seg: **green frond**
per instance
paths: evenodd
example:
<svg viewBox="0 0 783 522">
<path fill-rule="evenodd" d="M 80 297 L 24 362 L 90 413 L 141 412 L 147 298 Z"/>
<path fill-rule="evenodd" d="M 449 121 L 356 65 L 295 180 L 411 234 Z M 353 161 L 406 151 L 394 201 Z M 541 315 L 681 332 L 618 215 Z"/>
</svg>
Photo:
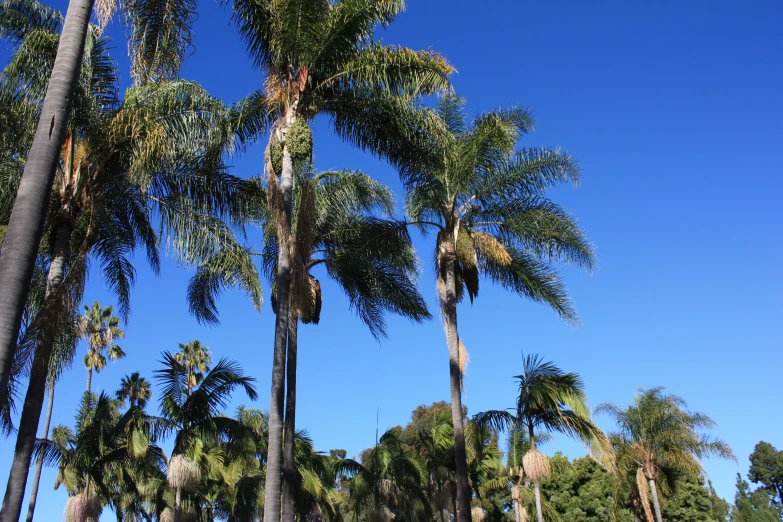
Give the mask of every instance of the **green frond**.
<svg viewBox="0 0 783 522">
<path fill-rule="evenodd" d="M 11 40 L 13 45 L 17 45 L 23 41 L 27 35 L 34 31 L 39 30 L 52 34 L 59 34 L 62 28 L 63 18 L 60 12 L 35 0 L 5 0 L 0 5 L 0 38 Z"/>
</svg>

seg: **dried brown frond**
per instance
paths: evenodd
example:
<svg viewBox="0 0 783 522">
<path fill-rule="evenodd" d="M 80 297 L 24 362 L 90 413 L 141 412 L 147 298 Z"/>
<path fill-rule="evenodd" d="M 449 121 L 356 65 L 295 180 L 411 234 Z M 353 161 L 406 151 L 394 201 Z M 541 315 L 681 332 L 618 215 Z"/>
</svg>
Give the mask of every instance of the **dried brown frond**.
<svg viewBox="0 0 783 522">
<path fill-rule="evenodd" d="M 520 522 L 528 522 L 528 516 L 526 507 L 522 506 L 520 510 Z"/>
<path fill-rule="evenodd" d="M 469 362 L 470 358 L 465 346 L 460 338 L 458 339 L 459 345 L 459 360 L 460 382 L 461 386 L 464 391 L 464 377 L 465 371 Z"/>
<path fill-rule="evenodd" d="M 372 511 L 368 514 L 366 518 L 367 522 L 388 522 L 394 519 L 395 515 L 385 506 L 379 508 Z"/>
<path fill-rule="evenodd" d="M 482 522 L 485 518 L 486 514 L 484 510 L 480 507 L 476 506 L 471 509 L 471 518 L 472 522 Z"/>
<path fill-rule="evenodd" d="M 523 456 L 523 465 L 525 473 L 532 481 L 541 480 L 548 480 L 551 476 L 551 468 L 549 460 L 547 456 L 535 450 L 530 450 Z"/>
<path fill-rule="evenodd" d="M 503 266 L 509 265 L 513 260 L 503 245 L 492 235 L 481 232 L 471 232 L 471 238 L 473 244 L 480 254 L 482 256 L 496 264 Z"/>
<path fill-rule="evenodd" d="M 637 467 L 636 481 L 640 499 L 646 518 L 648 522 L 654 522 L 653 514 L 651 509 L 648 491 L 648 484 L 642 467 Z"/>
<path fill-rule="evenodd" d="M 201 479 L 201 475 L 200 470 L 197 464 L 188 459 L 183 455 L 176 455 L 170 459 L 167 472 L 168 482 L 172 488 L 182 488 L 188 490 L 195 488 L 199 483 Z"/>
<path fill-rule="evenodd" d="M 95 0 L 94 11 L 100 30 L 103 31 L 111 18 L 116 11 L 118 4 L 118 0 Z"/>
<path fill-rule="evenodd" d="M 158 519 L 159 522 L 174 522 L 174 514 L 173 510 L 167 507 L 161 513 Z"/>
</svg>

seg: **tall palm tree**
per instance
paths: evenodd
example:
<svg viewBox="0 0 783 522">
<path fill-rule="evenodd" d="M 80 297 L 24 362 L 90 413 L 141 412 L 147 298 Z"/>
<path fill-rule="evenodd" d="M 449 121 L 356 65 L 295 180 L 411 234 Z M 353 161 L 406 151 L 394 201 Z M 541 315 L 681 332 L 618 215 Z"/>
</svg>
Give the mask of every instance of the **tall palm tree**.
<svg viewBox="0 0 783 522">
<path fill-rule="evenodd" d="M 424 302 L 416 288 L 418 263 L 405 226 L 392 219 L 394 196 L 389 188 L 356 171 L 337 171 L 315 174 L 301 173 L 296 176 L 293 215 L 294 233 L 292 239 L 294 250 L 291 259 L 291 284 L 287 346 L 283 486 L 282 496 L 284 513 L 294 511 L 293 478 L 296 472 L 294 448 L 295 436 L 297 345 L 298 323 L 315 324 L 319 322 L 322 302 L 317 270 L 321 267 L 345 292 L 352 308 L 376 338 L 386 337 L 385 311 L 396 313 L 418 322 L 430 317 Z M 234 270 L 230 266 L 231 260 L 221 256 L 201 266 L 189 287 L 190 305 L 198 317 L 207 322 L 217 321 L 215 303 L 217 286 L 213 282 Z M 264 198 L 258 198 L 255 220 L 264 224 L 265 244 L 261 255 L 264 269 L 273 287 L 273 308 L 279 312 L 278 256 L 279 240 L 276 227 Z"/>
<path fill-rule="evenodd" d="M 129 292 L 134 280 L 134 269 L 129 259 L 137 245 L 145 248 L 152 268 L 157 271 L 159 239 L 166 238 L 181 263 L 192 264 L 217 250 L 237 244 L 223 219 L 232 215 L 242 183 L 225 172 L 221 155 L 247 143 L 247 133 L 258 129 L 257 121 L 248 115 L 244 103 L 230 109 L 206 94 L 199 86 L 186 82 L 163 82 L 131 88 L 119 108 L 116 103 L 116 71 L 107 53 L 108 41 L 98 28 L 91 27 L 74 105 L 74 113 L 57 178 L 57 204 L 51 206 L 44 251 L 52 260 L 48 265 L 49 278 L 58 285 L 19 342 L 17 367 L 24 368 L 25 354 L 34 354 L 17 443 L 17 448 L 4 503 L 4 511 L 19 512 L 45 391 L 47 370 L 52 347 L 52 332 L 65 322 L 80 300 L 89 256 L 99 258 L 102 273 L 117 296 L 123 316 L 129 312 Z M 55 11 L 29 1 L 4 3 L 0 24 L 6 23 L 16 47 L 12 61 L 2 75 L 2 94 L 38 107 L 44 95 L 46 66 L 54 61 L 60 19 Z M 3 179 L 3 195 L 17 190 L 19 175 Z M 156 210 L 161 222 L 159 238 L 150 221 L 150 210 Z M 246 284 L 258 307 L 260 303 L 260 285 Z M 14 146 L 17 157 L 24 158 L 23 149 Z M 243 275 L 259 280 L 254 270 Z M 3 411 L 11 397 L 4 396 Z M 2 197 L 1 204 L 14 200 Z"/>
<path fill-rule="evenodd" d="M 557 184 L 567 182 L 578 184 L 579 176 L 575 161 L 562 151 L 543 148 L 517 149 L 519 138 L 533 129 L 533 122 L 527 110 L 513 108 L 480 115 L 468 126 L 463 110 L 464 101 L 454 96 L 445 96 L 436 108 L 441 121 L 448 131 L 441 148 L 421 157 L 425 160 L 417 169 L 401 172 L 407 190 L 406 211 L 411 222 L 425 231 L 437 230 L 435 246 L 438 296 L 443 317 L 449 357 L 452 414 L 454 427 L 457 491 L 460 522 L 469 522 L 470 494 L 467 473 L 461 390 L 462 373 L 461 342 L 457 326 L 457 306 L 466 292 L 472 301 L 478 294 L 480 274 L 523 297 L 549 305 L 566 321 L 576 321 L 576 314 L 563 284 L 550 262 L 566 262 L 590 269 L 594 261 L 592 246 L 569 214 L 545 197 L 545 190 Z"/>
<path fill-rule="evenodd" d="M 125 357 L 125 353 L 118 345 L 114 344 L 114 340 L 123 338 L 125 334 L 119 327 L 120 322 L 119 318 L 115 317 L 111 305 L 102 308 L 99 302 L 95 301 L 91 307 L 84 305 L 85 313 L 79 317 L 78 336 L 88 342 L 88 351 L 84 358 L 84 363 L 88 373 L 86 390 L 91 393 L 91 386 L 93 370 L 99 373 L 107 363 L 106 353 L 111 361 Z"/>
<path fill-rule="evenodd" d="M 120 387 L 116 392 L 116 398 L 124 402 L 128 400 L 130 408 L 137 407 L 144 409 L 148 401 L 151 397 L 151 384 L 143 377 L 141 377 L 139 372 L 133 372 L 132 374 L 124 376 L 121 381 Z"/>
<path fill-rule="evenodd" d="M 264 94 L 259 96 L 259 103 L 273 120 L 265 167 L 269 200 L 279 233 L 280 242 L 277 281 L 279 307 L 276 317 L 270 404 L 270 441 L 264 520 L 270 522 L 280 518 L 284 389 L 291 275 L 288 243 L 291 235 L 294 170 L 309 162 L 312 156 L 312 141 L 309 122 L 320 114 L 329 115 L 339 136 L 398 164 L 417 152 L 415 144 L 424 142 L 418 131 L 429 126 L 428 112 L 417 110 L 408 102 L 415 97 L 449 89 L 448 77 L 455 70 L 437 53 L 377 44 L 372 38 L 376 26 L 388 26 L 404 8 L 404 0 L 345 0 L 333 2 L 328 0 L 234 0 L 234 20 L 255 65 L 266 73 Z M 293 514 L 288 509 L 281 517 L 287 522 L 293 522 Z"/>
<path fill-rule="evenodd" d="M 174 354 L 175 359 L 186 368 L 187 373 L 186 378 L 186 383 L 189 396 L 192 391 L 203 379 L 203 374 L 209 370 L 209 364 L 211 364 L 211 356 L 208 347 L 201 345 L 200 341 L 196 340 L 185 344 L 179 343 L 180 351 Z"/>
<path fill-rule="evenodd" d="M 549 477 L 550 469 L 547 457 L 536 450 L 536 432 L 559 432 L 580 440 L 596 451 L 608 451 L 608 441 L 602 431 L 593 423 L 588 406 L 583 381 L 577 373 L 565 373 L 551 362 L 546 362 L 538 355 L 527 355 L 523 362 L 523 373 L 515 377 L 519 383 L 519 395 L 514 413 L 503 410 L 491 410 L 477 414 L 474 419 L 479 426 L 490 427 L 499 431 L 509 428 L 513 431 L 526 428 L 530 447 L 523 458 L 523 466 L 525 474 L 534 484 L 537 516 L 538 522 L 543 522 L 539 482 Z"/>
<path fill-rule="evenodd" d="M 351 510 L 356 518 L 360 520 L 389 521 L 399 516 L 405 520 L 422 520 L 431 518 L 430 506 L 426 494 L 427 473 L 422 461 L 404 446 L 399 436 L 399 428 L 389 430 L 383 434 L 376 445 L 363 453 L 360 463 L 352 459 L 339 460 L 338 467 L 340 472 L 352 477 L 347 486 L 350 493 Z"/>
<path fill-rule="evenodd" d="M 698 473 L 702 470 L 700 459 L 713 456 L 737 461 L 728 444 L 701 432 L 715 427 L 714 421 L 705 414 L 687 411 L 685 401 L 677 396 L 664 393 L 663 386 L 640 391 L 635 397 L 633 404 L 624 409 L 612 403 L 605 403 L 598 406 L 596 412 L 609 414 L 617 423 L 619 431 L 610 435 L 617 458 L 617 469 L 627 478 L 634 481 L 648 522 L 653 522 L 648 492 L 651 496 L 657 522 L 663 522 L 657 484 L 660 473 L 669 474 L 678 472 Z"/>
<path fill-rule="evenodd" d="M 0 257 L 0 285 L 4 290 L 0 297 L 0 384 L 5 385 L 12 362 L 16 339 L 44 228 L 50 195 L 60 158 L 60 150 L 68 131 L 75 91 L 80 75 L 85 44 L 89 37 L 89 22 L 95 0 L 71 0 L 65 19 L 50 16 L 52 11 L 35 1 L 15 0 L 3 3 L 0 17 L 15 21 L 0 30 L 0 35 L 19 40 L 30 27 L 44 21 L 53 33 L 62 33 L 56 44 L 55 58 L 51 70 L 39 71 L 42 79 L 48 78 L 35 134 L 24 168 L 24 172 L 5 233 L 4 244 Z M 130 25 L 132 56 L 137 77 L 170 79 L 178 75 L 179 65 L 190 42 L 195 3 L 191 0 L 179 0 L 162 10 L 157 3 L 146 0 L 132 0 L 124 4 L 125 18 Z M 98 18 L 104 26 L 117 7 L 117 1 L 99 2 Z"/>
<path fill-rule="evenodd" d="M 185 490 L 199 486 L 202 465 L 208 470 L 219 456 L 219 443 L 226 440 L 240 438 L 247 432 L 241 421 L 223 415 L 222 411 L 235 388 L 242 388 L 252 401 L 258 397 L 253 384 L 254 378 L 245 376 L 237 363 L 222 359 L 207 373 L 195 389 L 189 391 L 187 386 L 188 370 L 171 353 L 163 352 L 163 368 L 155 371 L 162 391 L 159 400 L 161 415 L 160 423 L 167 433 L 175 433 L 174 444 L 168 469 L 169 483 L 175 490 L 174 520 L 178 522 L 182 519 L 182 495 Z"/>
</svg>

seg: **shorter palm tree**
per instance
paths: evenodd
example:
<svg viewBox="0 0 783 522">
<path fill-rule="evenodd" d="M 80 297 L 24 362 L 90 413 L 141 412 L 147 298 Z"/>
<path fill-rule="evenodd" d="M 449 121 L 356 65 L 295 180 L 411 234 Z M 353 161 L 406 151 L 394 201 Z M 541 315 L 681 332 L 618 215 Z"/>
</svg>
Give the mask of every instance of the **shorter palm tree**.
<svg viewBox="0 0 783 522">
<path fill-rule="evenodd" d="M 144 409 L 151 395 L 151 387 L 149 382 L 143 377 L 141 377 L 139 372 L 135 372 L 122 378 L 120 387 L 116 392 L 117 399 L 124 401 L 128 400 L 131 408 L 136 407 Z"/>
<path fill-rule="evenodd" d="M 175 359 L 184 366 L 187 372 L 186 379 L 186 383 L 188 391 L 189 396 L 194 388 L 203 380 L 203 374 L 209 370 L 209 365 L 211 362 L 211 354 L 208 347 L 202 345 L 197 339 L 186 344 L 179 343 L 180 351 L 174 354 Z"/>
<path fill-rule="evenodd" d="M 669 475 L 673 473 L 698 473 L 702 471 L 700 459 L 711 456 L 715 456 L 736 461 L 728 443 L 700 432 L 714 427 L 715 423 L 711 418 L 701 413 L 687 411 L 685 402 L 681 397 L 663 393 L 664 387 L 657 387 L 642 391 L 636 395 L 633 405 L 623 409 L 611 403 L 600 404 L 595 411 L 609 414 L 618 425 L 619 431 L 610 435 L 616 456 L 618 470 L 628 481 L 634 481 L 644 514 L 648 522 L 654 522 L 650 502 L 651 496 L 657 522 L 663 522 L 657 485 L 660 472 Z"/>
<path fill-rule="evenodd" d="M 88 351 L 84 359 L 85 366 L 88 372 L 87 385 L 87 392 L 91 392 L 92 371 L 99 373 L 107 363 L 106 353 L 111 360 L 117 360 L 124 357 L 125 353 L 118 345 L 114 344 L 114 339 L 124 338 L 124 332 L 119 328 L 120 320 L 114 316 L 111 305 L 102 308 L 99 302 L 95 301 L 91 307 L 85 305 L 85 313 L 79 317 L 78 334 L 80 338 L 88 341 Z"/>
<path fill-rule="evenodd" d="M 523 472 L 534 485 L 538 522 L 543 522 L 543 517 L 539 482 L 548 479 L 551 473 L 548 457 L 536 450 L 536 433 L 542 430 L 546 432 L 559 432 L 580 440 L 598 452 L 606 451 L 609 446 L 608 441 L 602 431 L 592 422 L 583 381 L 577 373 L 566 373 L 551 362 L 544 362 L 539 355 L 527 355 L 523 361 L 523 373 L 515 377 L 519 383 L 519 394 L 516 407 L 513 413 L 503 410 L 492 410 L 477 414 L 473 420 L 480 426 L 501 431 L 509 428 L 512 432 L 521 429 L 527 429 L 530 448 L 522 458 Z"/>
</svg>

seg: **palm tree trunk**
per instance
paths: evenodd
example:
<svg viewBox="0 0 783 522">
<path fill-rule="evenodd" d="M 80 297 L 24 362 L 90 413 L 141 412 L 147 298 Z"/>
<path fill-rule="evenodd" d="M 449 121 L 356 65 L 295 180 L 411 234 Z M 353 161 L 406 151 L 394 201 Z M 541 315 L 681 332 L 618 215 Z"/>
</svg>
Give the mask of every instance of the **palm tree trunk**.
<svg viewBox="0 0 783 522">
<path fill-rule="evenodd" d="M 26 521 L 27 522 L 32 522 L 36 505 L 37 497 L 43 465 L 43 455 L 40 455 L 37 461 L 35 474 L 31 494 Z M 45 419 L 43 434 L 43 439 L 48 439 L 50 424 L 53 411 L 54 395 L 54 388 L 55 384 L 53 380 L 50 380 L 49 387 L 47 411 Z"/>
<path fill-rule="evenodd" d="M 513 500 L 513 505 L 515 517 L 515 522 L 521 522 L 521 516 L 519 503 L 517 500 Z"/>
<path fill-rule="evenodd" d="M 298 316 L 295 312 L 289 318 L 287 344 L 288 348 L 287 359 L 285 416 L 284 435 L 283 439 L 284 445 L 282 496 L 282 522 L 294 522 L 295 513 L 294 508 L 295 482 L 296 476 L 295 453 L 295 441 L 296 383 L 297 361 L 297 344 Z"/>
<path fill-rule="evenodd" d="M 42 235 L 49 197 L 70 113 L 70 106 L 81 66 L 88 25 L 94 0 L 71 0 L 69 5 L 36 132 L 25 166 L 7 229 L 0 258 L 0 361 L 0 385 L 5 386 L 8 381 L 24 306 L 28 295 L 36 257 Z"/>
<path fill-rule="evenodd" d="M 657 492 L 657 488 L 654 479 L 650 479 L 649 481 L 655 513 L 657 522 L 663 522 L 659 500 Z"/>
<path fill-rule="evenodd" d="M 459 340 L 457 326 L 457 311 L 456 286 L 454 262 L 454 256 L 448 251 L 442 261 L 445 274 L 445 291 L 441 298 L 441 305 L 443 310 L 449 357 L 450 377 L 451 405 L 454 435 L 455 439 L 455 450 L 457 501 L 457 512 L 454 519 L 460 522 L 471 522 L 471 493 L 467 473 L 466 453 L 463 420 L 463 410 L 461 400 L 461 377 L 459 347 Z M 453 245 L 448 244 L 448 239 L 441 247 L 450 248 L 453 252 Z"/>
<path fill-rule="evenodd" d="M 86 392 L 89 393 L 91 392 L 91 383 L 93 370 L 91 366 L 89 369 L 88 367 L 88 375 L 87 379 Z"/>
<path fill-rule="evenodd" d="M 174 518 L 174 522 L 181 522 L 181 499 L 182 487 L 176 488 L 175 499 Z"/>
<path fill-rule="evenodd" d="M 13 460 L 0 516 L 1 522 L 17 522 L 20 516 L 23 498 L 42 409 L 54 341 L 55 333 L 49 321 L 44 321 L 35 351 L 26 395 L 19 426 Z M 64 277 L 66 262 L 69 252 L 71 227 L 63 225 L 58 228 L 55 238 L 54 251 L 47 278 L 47 287 L 43 305 L 39 315 L 46 313 L 47 309 L 53 306 L 55 294 L 60 287 Z"/>
<path fill-rule="evenodd" d="M 286 350 L 288 328 L 290 281 L 290 266 L 289 247 L 291 223 L 293 176 L 293 163 L 288 146 L 284 145 L 281 179 L 282 196 L 286 223 L 282 225 L 283 233 L 279 240 L 280 244 L 277 277 L 277 298 L 278 308 L 276 317 L 268 431 L 268 449 L 263 522 L 273 522 L 281 520 L 282 464 L 282 451 Z"/>
<path fill-rule="evenodd" d="M 542 508 L 541 504 L 540 489 L 539 481 L 535 479 L 534 484 L 534 488 L 536 508 L 537 518 L 537 522 L 543 522 Z M 534 433 L 534 428 L 531 422 L 528 426 L 530 445 L 530 451 L 536 451 L 536 447 Z"/>
</svg>

